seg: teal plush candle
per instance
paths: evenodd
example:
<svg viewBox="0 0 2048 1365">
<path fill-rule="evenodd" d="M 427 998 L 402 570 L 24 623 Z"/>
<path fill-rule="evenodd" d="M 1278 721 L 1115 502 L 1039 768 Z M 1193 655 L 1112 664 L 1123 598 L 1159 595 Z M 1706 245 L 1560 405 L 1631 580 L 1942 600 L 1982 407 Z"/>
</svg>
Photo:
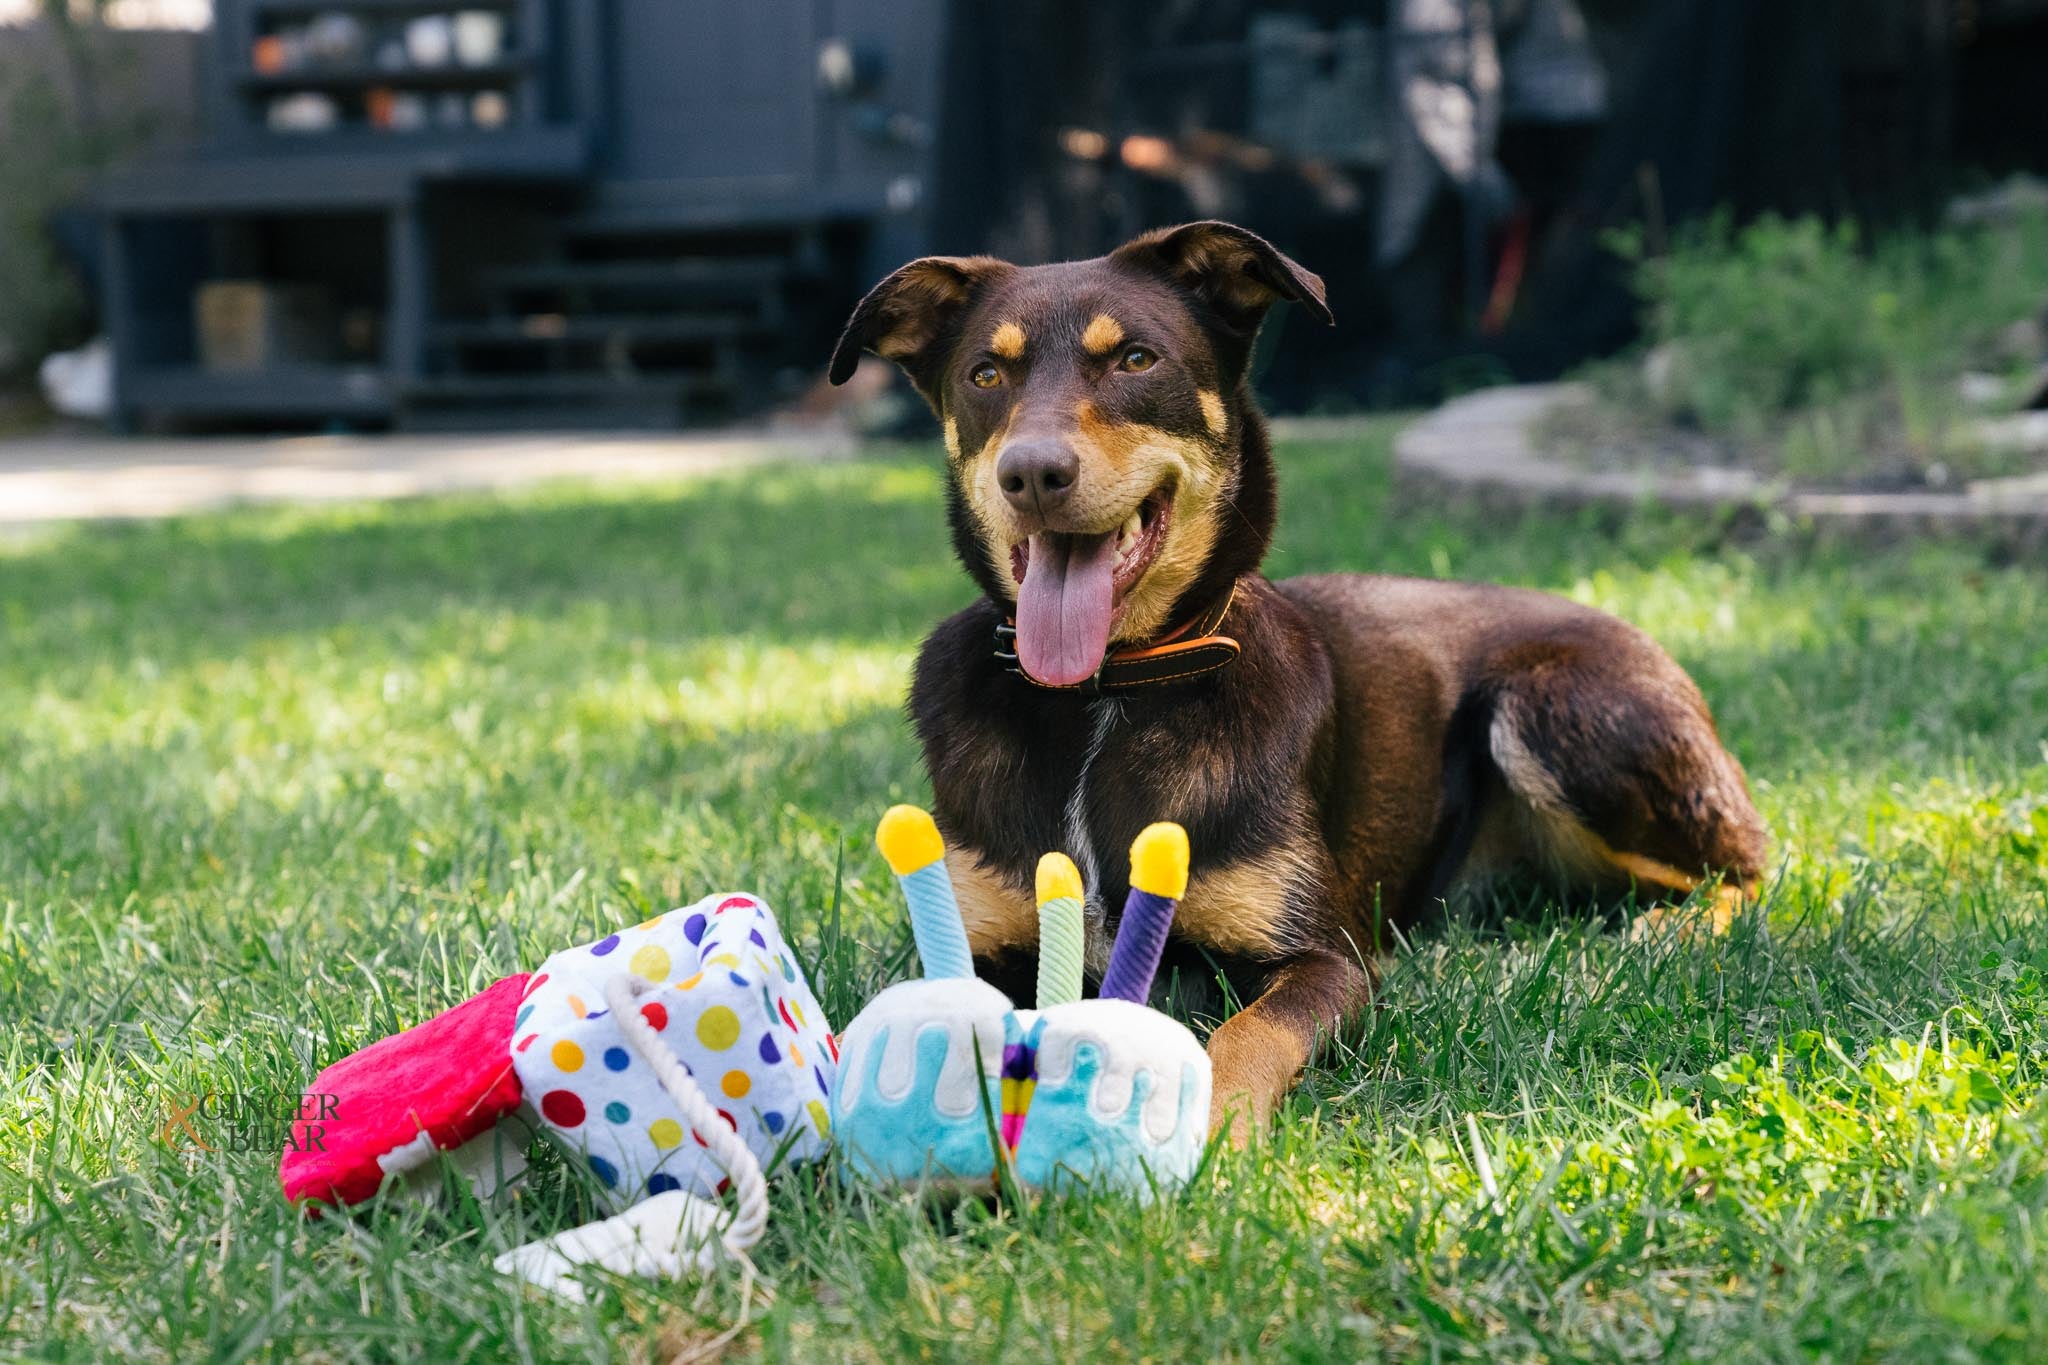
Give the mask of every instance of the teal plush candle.
<svg viewBox="0 0 2048 1365">
<path fill-rule="evenodd" d="M 908 904 L 914 938 L 926 978 L 970 978 L 974 975 L 972 957 L 944 856 L 944 842 L 930 814 L 915 807 L 899 804 L 886 812 L 877 828 L 876 844 L 897 877 Z"/>
</svg>

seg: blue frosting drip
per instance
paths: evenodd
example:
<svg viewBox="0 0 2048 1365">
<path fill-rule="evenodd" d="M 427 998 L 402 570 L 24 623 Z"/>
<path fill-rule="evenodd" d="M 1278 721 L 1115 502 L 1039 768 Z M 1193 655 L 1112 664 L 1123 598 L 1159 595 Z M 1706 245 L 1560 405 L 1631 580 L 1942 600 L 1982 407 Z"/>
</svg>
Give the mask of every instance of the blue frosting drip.
<svg viewBox="0 0 2048 1365">
<path fill-rule="evenodd" d="M 1113 1120 L 1104 1120 L 1090 1108 L 1090 1099 L 1103 1062 L 1099 1047 L 1090 1041 L 1077 1044 L 1070 1074 L 1056 1085 L 1038 1081 L 1015 1162 L 1018 1176 L 1027 1185 L 1042 1188 L 1078 1183 L 1148 1193 L 1154 1184 L 1167 1191 L 1188 1181 L 1201 1161 L 1208 1115 L 1193 1112 L 1199 1084 L 1193 1064 L 1183 1064 L 1176 1131 L 1164 1144 L 1153 1142 L 1142 1130 L 1143 1108 L 1158 1081 L 1154 1071 L 1139 1070 L 1127 1108 Z"/>
<path fill-rule="evenodd" d="M 831 1095 L 833 1133 L 843 1159 L 842 1176 L 906 1184 L 926 1179 L 990 1180 L 996 1169 L 988 1121 L 979 1105 L 960 1118 L 940 1113 L 932 1102 L 951 1039 L 943 1027 L 926 1027 L 915 1037 L 915 1075 L 904 1097 L 892 1101 L 881 1094 L 878 1075 L 889 1043 L 889 1030 L 877 1033 L 863 1061 L 857 1098 L 849 1108 L 841 1103 L 847 1087 L 842 1083 Z M 1000 1114 L 998 1082 L 993 1078 L 983 1079 L 990 1114 Z"/>
</svg>

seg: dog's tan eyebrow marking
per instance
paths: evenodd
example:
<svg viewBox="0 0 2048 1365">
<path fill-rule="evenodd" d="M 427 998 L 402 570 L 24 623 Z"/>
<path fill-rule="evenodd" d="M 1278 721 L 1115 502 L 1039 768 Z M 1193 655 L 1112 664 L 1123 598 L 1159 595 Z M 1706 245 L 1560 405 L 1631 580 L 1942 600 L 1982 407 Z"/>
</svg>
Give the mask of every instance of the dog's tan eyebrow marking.
<svg viewBox="0 0 2048 1365">
<path fill-rule="evenodd" d="M 1217 392 L 1209 390 L 1198 390 L 1197 397 L 1205 423 L 1212 435 L 1220 439 L 1227 433 L 1228 425 L 1227 413 L 1221 397 Z"/>
<path fill-rule="evenodd" d="M 989 343 L 991 352 L 1002 359 L 1015 360 L 1021 357 L 1026 349 L 1027 339 L 1023 329 L 1014 321 L 1005 321 L 996 328 Z"/>
<path fill-rule="evenodd" d="M 1098 313 L 1089 322 L 1082 336 L 1083 347 L 1090 355 L 1103 355 L 1115 349 L 1124 339 L 1125 333 L 1120 323 L 1108 314 Z"/>
</svg>

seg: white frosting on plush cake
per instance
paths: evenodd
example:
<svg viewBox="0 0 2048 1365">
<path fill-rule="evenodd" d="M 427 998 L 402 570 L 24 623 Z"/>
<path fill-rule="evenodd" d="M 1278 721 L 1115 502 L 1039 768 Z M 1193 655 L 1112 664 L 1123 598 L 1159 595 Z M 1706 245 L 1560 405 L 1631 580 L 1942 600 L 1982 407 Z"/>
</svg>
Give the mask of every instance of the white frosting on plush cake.
<svg viewBox="0 0 2048 1365">
<path fill-rule="evenodd" d="M 886 988 L 863 1009 L 841 1037 L 842 1074 L 836 1099 L 841 1113 L 859 1108 L 869 1068 L 865 1060 L 872 1048 L 881 1047 L 880 1065 L 874 1069 L 877 1098 L 893 1104 L 904 1099 L 917 1081 L 917 1038 L 937 1030 L 948 1038 L 945 1059 L 929 1097 L 934 1108 L 948 1117 L 963 1117 L 981 1111 L 979 1078 L 998 1074 L 1004 1043 L 1003 1020 L 1011 1008 L 1008 998 L 992 986 L 973 978 L 905 981 Z M 862 1065 L 848 1065 L 844 1058 L 856 1053 L 864 1060 Z M 977 1071 L 974 1058 L 978 1039 L 983 1066 Z"/>
<path fill-rule="evenodd" d="M 974 978 L 906 981 L 885 989 L 854 1019 L 841 1039 L 841 1067 L 832 1100 L 834 1138 L 847 1170 L 880 1182 L 986 1185 L 995 1169 L 986 1105 L 993 1103 L 1003 1051 L 1004 1022 L 1011 1003 L 1000 991 Z"/>
<path fill-rule="evenodd" d="M 1208 1120 L 1210 1069 L 1207 1056 L 1188 1028 L 1163 1013 L 1135 1003 L 1114 999 L 1095 999 L 1068 1003 L 1040 1012 L 1016 1012 L 1027 1033 L 1034 1018 L 1046 1023 L 1038 1045 L 1036 1067 L 1039 1087 L 1050 1088 L 1068 1083 L 1079 1047 L 1093 1042 L 1101 1062 L 1089 1092 L 1088 1112 L 1103 1123 L 1114 1123 L 1127 1115 L 1140 1073 L 1150 1072 L 1156 1079 L 1142 1103 L 1140 1122 L 1144 1136 L 1156 1144 L 1165 1144 L 1178 1133 L 1185 1111 L 1192 1108 L 1204 1130 Z M 1186 1070 L 1193 1068 L 1198 1094 L 1182 1095 Z"/>
</svg>

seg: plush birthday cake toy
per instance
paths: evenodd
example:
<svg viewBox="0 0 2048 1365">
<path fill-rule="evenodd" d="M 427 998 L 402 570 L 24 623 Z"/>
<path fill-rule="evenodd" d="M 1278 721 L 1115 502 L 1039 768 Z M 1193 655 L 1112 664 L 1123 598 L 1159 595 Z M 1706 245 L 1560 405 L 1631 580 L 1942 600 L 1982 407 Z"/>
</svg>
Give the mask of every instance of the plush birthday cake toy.
<svg viewBox="0 0 2048 1365">
<path fill-rule="evenodd" d="M 975 978 L 936 827 L 925 812 L 897 806 L 884 817 L 876 839 L 903 886 L 926 978 L 886 988 L 853 1020 L 841 1040 L 841 1071 L 833 1099 L 833 1135 L 847 1176 L 882 1183 L 990 1188 L 1005 1165 L 1027 1189 L 1085 1186 L 1123 1190 L 1145 1197 L 1183 1185 L 1198 1168 L 1205 1144 L 1211 1077 L 1207 1056 L 1185 1027 L 1144 1005 L 1187 874 L 1189 844 L 1178 825 L 1151 825 L 1133 845 L 1131 888 L 1099 999 L 1082 1000 L 1083 888 L 1078 870 L 1063 854 L 1047 854 L 1037 871 L 1041 933 L 1038 1010 L 1018 1009 L 1000 992 Z"/>
</svg>

